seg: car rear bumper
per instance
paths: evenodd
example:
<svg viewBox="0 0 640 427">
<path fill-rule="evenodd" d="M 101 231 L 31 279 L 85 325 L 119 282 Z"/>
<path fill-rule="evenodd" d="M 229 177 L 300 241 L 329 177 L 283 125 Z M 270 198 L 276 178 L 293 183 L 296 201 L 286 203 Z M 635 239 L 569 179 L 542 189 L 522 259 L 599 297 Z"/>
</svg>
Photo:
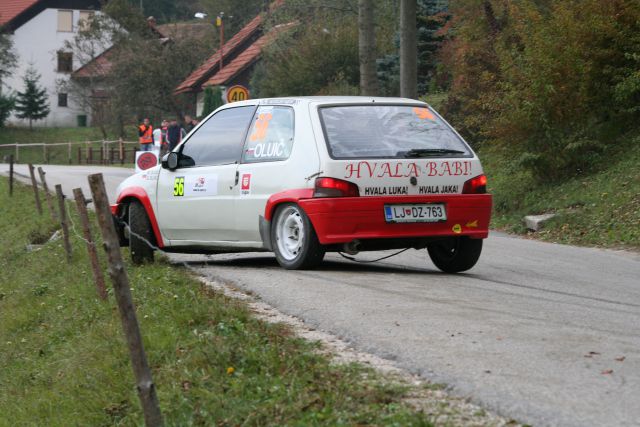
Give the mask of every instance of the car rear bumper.
<svg viewBox="0 0 640 427">
<path fill-rule="evenodd" d="M 488 233 L 493 197 L 489 194 L 455 194 L 453 195 L 424 196 L 329 198 L 303 199 L 298 202 L 312 222 L 320 243 L 326 245 L 367 239 L 463 236 L 480 239 L 488 237 Z M 421 203 L 442 203 L 446 204 L 447 222 L 419 223 L 389 223 L 385 221 L 384 204 L 417 204 Z"/>
</svg>

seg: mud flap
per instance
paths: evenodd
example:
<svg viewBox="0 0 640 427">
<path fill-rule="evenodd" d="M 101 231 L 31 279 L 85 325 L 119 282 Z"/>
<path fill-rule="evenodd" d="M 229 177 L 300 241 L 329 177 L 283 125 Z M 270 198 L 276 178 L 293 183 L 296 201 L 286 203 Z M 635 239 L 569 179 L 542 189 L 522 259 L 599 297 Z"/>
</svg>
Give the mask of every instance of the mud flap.
<svg viewBox="0 0 640 427">
<path fill-rule="evenodd" d="M 259 232 L 263 243 L 263 247 L 271 252 L 273 249 L 271 239 L 271 223 L 262 216 L 259 216 Z"/>
</svg>

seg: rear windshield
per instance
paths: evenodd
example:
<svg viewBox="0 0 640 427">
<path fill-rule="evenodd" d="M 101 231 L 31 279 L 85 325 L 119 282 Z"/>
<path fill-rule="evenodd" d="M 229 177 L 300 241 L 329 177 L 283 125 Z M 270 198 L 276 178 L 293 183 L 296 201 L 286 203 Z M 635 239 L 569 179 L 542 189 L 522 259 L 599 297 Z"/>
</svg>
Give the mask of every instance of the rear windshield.
<svg viewBox="0 0 640 427">
<path fill-rule="evenodd" d="M 448 157 L 468 157 L 473 155 L 467 145 L 455 134 L 450 127 L 431 110 L 425 106 L 386 105 L 327 106 L 319 110 L 330 154 L 333 159 L 367 158 Z"/>
</svg>

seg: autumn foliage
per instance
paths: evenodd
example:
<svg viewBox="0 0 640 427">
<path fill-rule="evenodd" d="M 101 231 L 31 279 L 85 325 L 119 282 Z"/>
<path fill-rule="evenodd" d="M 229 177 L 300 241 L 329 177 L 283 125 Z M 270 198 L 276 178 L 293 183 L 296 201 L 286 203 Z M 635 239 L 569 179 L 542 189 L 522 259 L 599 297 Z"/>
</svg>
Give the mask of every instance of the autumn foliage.
<svg viewBox="0 0 640 427">
<path fill-rule="evenodd" d="M 559 2 L 544 0 L 525 0 L 516 2 L 507 0 L 455 0 L 451 5 L 454 19 L 449 32 L 449 39 L 440 52 L 440 57 L 449 73 L 451 89 L 445 112 L 473 144 L 495 144 L 509 152 L 515 162 L 533 172 L 540 179 L 561 179 L 593 168 L 618 142 L 620 136 L 639 127 L 640 120 L 640 0 L 570 0 Z"/>
</svg>

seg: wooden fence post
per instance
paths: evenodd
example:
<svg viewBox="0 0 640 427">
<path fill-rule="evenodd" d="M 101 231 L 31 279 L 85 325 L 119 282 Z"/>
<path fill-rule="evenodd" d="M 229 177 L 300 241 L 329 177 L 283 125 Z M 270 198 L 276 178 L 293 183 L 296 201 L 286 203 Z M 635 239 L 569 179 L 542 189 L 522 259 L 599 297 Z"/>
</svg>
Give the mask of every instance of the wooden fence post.
<svg viewBox="0 0 640 427">
<path fill-rule="evenodd" d="M 103 300 L 107 300 L 107 294 L 105 285 L 104 276 L 99 263 L 95 244 L 92 236 L 87 209 L 87 205 L 91 200 L 86 200 L 81 189 L 76 187 L 73 191 L 82 228 L 84 237 L 85 239 L 92 269 L 97 292 L 99 297 Z"/>
<path fill-rule="evenodd" d="M 36 204 L 36 207 L 40 216 L 43 213 L 39 195 L 38 187 L 37 184 L 34 171 L 34 166 L 30 163 L 29 162 L 28 166 L 30 173 L 30 174 L 32 185 L 34 192 Z"/>
<path fill-rule="evenodd" d="M 114 288 L 114 292 L 118 305 L 123 329 L 127 342 L 137 385 L 138 395 L 142 405 L 146 426 L 162 426 L 162 417 L 156 392 L 146 357 L 139 327 L 131 295 L 129 281 L 123 261 L 118 238 L 115 229 L 103 179 L 102 174 L 93 174 L 88 177 L 99 224 L 103 235 L 104 246 L 108 259 L 108 271 Z"/>
<path fill-rule="evenodd" d="M 68 144 L 68 164 L 72 164 L 72 145 L 70 141 Z"/>
<path fill-rule="evenodd" d="M 9 195 L 12 196 L 13 194 L 14 171 L 14 159 L 13 155 L 10 155 L 9 158 L 10 167 L 9 172 Z"/>
<path fill-rule="evenodd" d="M 45 194 L 46 201 L 51 214 L 52 219 L 55 221 L 58 219 L 56 213 L 53 203 L 53 199 L 52 195 L 49 190 L 45 177 L 45 173 L 42 167 L 38 167 L 38 171 L 39 175 Z"/>
<path fill-rule="evenodd" d="M 69 233 L 65 202 L 63 193 L 61 185 L 57 184 L 55 188 L 58 200 L 60 217 L 60 221 L 63 232 L 63 236 L 64 246 L 66 252 L 67 258 L 67 262 L 70 263 L 71 262 L 72 250 L 70 243 L 69 237 Z"/>
<path fill-rule="evenodd" d="M 119 152 L 119 156 L 120 164 L 123 165 L 124 163 L 125 157 L 124 144 L 122 138 L 119 138 L 118 144 L 119 144 L 118 148 Z"/>
</svg>

